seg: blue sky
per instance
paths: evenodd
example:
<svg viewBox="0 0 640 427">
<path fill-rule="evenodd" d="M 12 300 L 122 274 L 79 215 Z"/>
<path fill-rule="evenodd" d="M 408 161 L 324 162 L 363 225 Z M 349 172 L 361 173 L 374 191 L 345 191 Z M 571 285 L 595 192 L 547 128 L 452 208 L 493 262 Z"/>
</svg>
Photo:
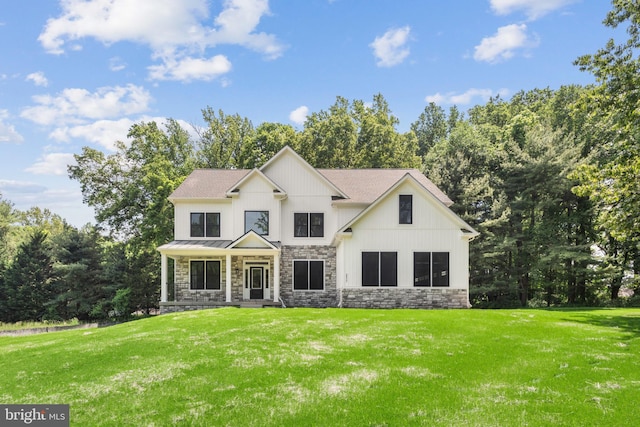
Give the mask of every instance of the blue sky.
<svg viewBox="0 0 640 427">
<path fill-rule="evenodd" d="M 110 153 L 116 140 L 126 141 L 127 129 L 135 122 L 172 118 L 183 121 L 186 127 L 202 125 L 201 110 L 208 106 L 251 119 L 255 127 L 263 122 L 288 123 L 301 130 L 306 114 L 330 108 L 337 96 L 368 101 L 381 92 L 400 121 L 399 131 L 407 131 L 430 101 L 447 109 L 455 103 L 463 112 L 497 94 L 505 98 L 520 90 L 592 83 L 594 79 L 571 64 L 580 55 L 594 52 L 615 34 L 601 23 L 611 6 L 606 0 L 124 0 L 3 1 L 0 12 L 0 193 L 22 211 L 34 205 L 53 210 L 78 227 L 93 220 L 93 210 L 83 205 L 79 185 L 67 177 L 66 168 L 85 145 Z"/>
</svg>

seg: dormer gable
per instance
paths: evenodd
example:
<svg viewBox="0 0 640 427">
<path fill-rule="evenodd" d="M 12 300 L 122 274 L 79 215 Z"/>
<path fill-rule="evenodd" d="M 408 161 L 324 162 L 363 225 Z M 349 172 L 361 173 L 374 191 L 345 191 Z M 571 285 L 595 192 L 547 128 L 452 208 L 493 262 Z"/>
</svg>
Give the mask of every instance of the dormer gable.
<svg viewBox="0 0 640 427">
<path fill-rule="evenodd" d="M 254 169 L 244 176 L 235 184 L 228 189 L 226 193 L 227 197 L 238 197 L 242 192 L 243 188 L 250 188 L 254 193 L 256 189 L 260 189 L 263 191 L 271 191 L 275 198 L 279 198 L 283 199 L 287 197 L 286 191 L 279 186 L 258 169 Z"/>
</svg>

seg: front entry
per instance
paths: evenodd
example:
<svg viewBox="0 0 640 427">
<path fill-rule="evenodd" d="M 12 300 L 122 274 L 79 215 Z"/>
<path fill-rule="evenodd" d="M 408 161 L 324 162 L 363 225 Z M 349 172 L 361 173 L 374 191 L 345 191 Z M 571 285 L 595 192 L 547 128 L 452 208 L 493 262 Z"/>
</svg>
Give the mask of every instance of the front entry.
<svg viewBox="0 0 640 427">
<path fill-rule="evenodd" d="M 259 267 L 251 266 L 250 269 L 250 299 L 264 299 L 264 287 L 265 283 L 264 267 Z"/>
</svg>

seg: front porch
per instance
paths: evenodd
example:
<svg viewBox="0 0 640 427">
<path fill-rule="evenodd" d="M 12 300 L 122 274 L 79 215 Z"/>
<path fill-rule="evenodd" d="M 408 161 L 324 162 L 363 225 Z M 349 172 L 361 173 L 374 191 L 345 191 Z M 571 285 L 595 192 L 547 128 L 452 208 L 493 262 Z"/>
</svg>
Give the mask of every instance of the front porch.
<svg viewBox="0 0 640 427">
<path fill-rule="evenodd" d="M 254 307 L 281 306 L 280 291 L 280 249 L 278 244 L 267 241 L 253 232 L 249 232 L 237 241 L 175 241 L 160 247 L 161 257 L 161 294 L 160 309 L 162 313 L 228 306 L 249 306 Z M 169 282 L 169 259 L 174 261 L 173 280 Z"/>
</svg>

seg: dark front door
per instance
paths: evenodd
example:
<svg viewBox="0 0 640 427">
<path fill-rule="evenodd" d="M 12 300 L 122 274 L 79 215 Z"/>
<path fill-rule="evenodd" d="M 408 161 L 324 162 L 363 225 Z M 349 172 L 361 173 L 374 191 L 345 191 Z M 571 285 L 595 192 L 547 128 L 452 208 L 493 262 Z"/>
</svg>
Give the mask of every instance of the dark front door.
<svg viewBox="0 0 640 427">
<path fill-rule="evenodd" d="M 264 267 L 250 267 L 250 299 L 264 299 Z"/>
</svg>

